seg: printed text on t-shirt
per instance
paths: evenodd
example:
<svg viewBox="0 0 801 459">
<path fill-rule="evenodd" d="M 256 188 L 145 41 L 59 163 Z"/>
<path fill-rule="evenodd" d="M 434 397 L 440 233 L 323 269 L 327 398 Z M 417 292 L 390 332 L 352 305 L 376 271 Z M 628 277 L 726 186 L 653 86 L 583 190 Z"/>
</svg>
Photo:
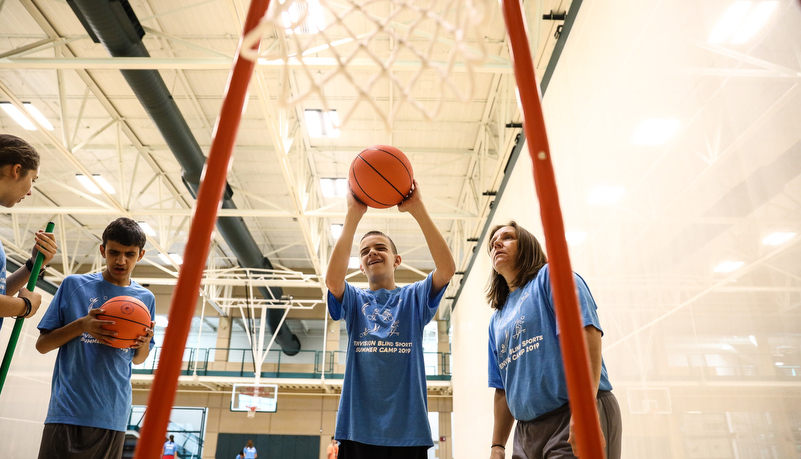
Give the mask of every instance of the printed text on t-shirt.
<svg viewBox="0 0 801 459">
<path fill-rule="evenodd" d="M 354 342 L 355 352 L 386 353 L 397 353 L 399 354 L 410 353 L 413 343 L 411 342 L 399 342 L 379 340 L 356 340 Z"/>
<path fill-rule="evenodd" d="M 540 345 L 539 341 L 543 340 L 543 335 L 538 335 L 523 341 L 514 347 L 510 348 L 508 357 L 499 363 L 499 367 L 502 371 L 511 361 L 517 361 L 524 353 L 536 350 Z"/>
</svg>

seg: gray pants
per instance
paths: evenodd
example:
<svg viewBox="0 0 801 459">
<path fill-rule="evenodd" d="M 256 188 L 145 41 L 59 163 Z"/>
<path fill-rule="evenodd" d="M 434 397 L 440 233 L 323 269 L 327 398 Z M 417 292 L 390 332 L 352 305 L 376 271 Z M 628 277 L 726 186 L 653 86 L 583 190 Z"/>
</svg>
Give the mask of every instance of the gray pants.
<svg viewBox="0 0 801 459">
<path fill-rule="evenodd" d="M 531 421 L 518 421 L 515 429 L 513 453 L 513 459 L 572 459 L 576 458 L 568 441 L 571 413 L 568 404 Z M 621 458 L 622 425 L 620 408 L 614 395 L 609 391 L 599 391 L 597 398 L 597 404 L 601 427 L 606 443 L 606 459 L 617 459 Z"/>
<path fill-rule="evenodd" d="M 119 459 L 122 455 L 125 436 L 125 432 L 82 426 L 63 424 L 45 424 L 38 459 Z"/>
</svg>

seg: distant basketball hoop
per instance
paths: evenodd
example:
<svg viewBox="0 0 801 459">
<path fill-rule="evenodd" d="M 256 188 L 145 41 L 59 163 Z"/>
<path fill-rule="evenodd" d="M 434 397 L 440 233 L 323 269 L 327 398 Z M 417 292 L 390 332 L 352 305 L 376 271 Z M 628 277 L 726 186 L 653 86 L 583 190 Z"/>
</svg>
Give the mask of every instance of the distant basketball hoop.
<svg viewBox="0 0 801 459">
<path fill-rule="evenodd" d="M 250 384 L 234 384 L 232 392 L 231 406 L 229 410 L 247 412 L 249 418 L 255 417 L 255 412 L 276 412 L 277 406 L 277 392 L 278 386 L 273 384 L 260 385 Z"/>
</svg>

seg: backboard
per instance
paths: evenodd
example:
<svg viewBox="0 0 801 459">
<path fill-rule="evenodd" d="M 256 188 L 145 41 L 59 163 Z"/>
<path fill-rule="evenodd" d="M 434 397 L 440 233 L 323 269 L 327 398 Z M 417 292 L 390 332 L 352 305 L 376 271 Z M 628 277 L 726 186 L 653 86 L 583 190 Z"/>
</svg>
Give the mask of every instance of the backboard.
<svg viewBox="0 0 801 459">
<path fill-rule="evenodd" d="M 260 385 L 250 384 L 234 384 L 232 392 L 232 397 L 230 410 L 246 412 L 252 407 L 256 406 L 256 412 L 276 412 L 277 406 L 277 392 L 278 386 L 273 384 Z"/>
</svg>

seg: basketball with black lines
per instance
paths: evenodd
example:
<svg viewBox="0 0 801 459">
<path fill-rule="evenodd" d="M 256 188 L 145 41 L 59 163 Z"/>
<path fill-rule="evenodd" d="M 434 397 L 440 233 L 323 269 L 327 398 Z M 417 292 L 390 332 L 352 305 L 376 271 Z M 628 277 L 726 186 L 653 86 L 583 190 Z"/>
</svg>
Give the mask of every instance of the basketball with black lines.
<svg viewBox="0 0 801 459">
<path fill-rule="evenodd" d="M 123 349 L 128 348 L 136 343 L 137 337 L 145 335 L 146 331 L 145 329 L 150 327 L 151 323 L 151 317 L 148 309 L 143 302 L 136 298 L 128 296 L 119 296 L 107 300 L 101 307 L 105 313 L 96 315 L 99 320 L 108 320 L 117 322 L 113 325 L 103 325 L 102 328 L 117 332 L 116 340 L 112 344 L 113 347 Z"/>
<path fill-rule="evenodd" d="M 411 192 L 413 181 L 413 172 L 411 164 L 405 154 L 395 147 L 384 145 L 375 145 L 364 150 L 353 160 L 349 173 L 349 183 L 355 197 L 367 206 L 375 208 L 388 208 L 399 204 Z"/>
</svg>

